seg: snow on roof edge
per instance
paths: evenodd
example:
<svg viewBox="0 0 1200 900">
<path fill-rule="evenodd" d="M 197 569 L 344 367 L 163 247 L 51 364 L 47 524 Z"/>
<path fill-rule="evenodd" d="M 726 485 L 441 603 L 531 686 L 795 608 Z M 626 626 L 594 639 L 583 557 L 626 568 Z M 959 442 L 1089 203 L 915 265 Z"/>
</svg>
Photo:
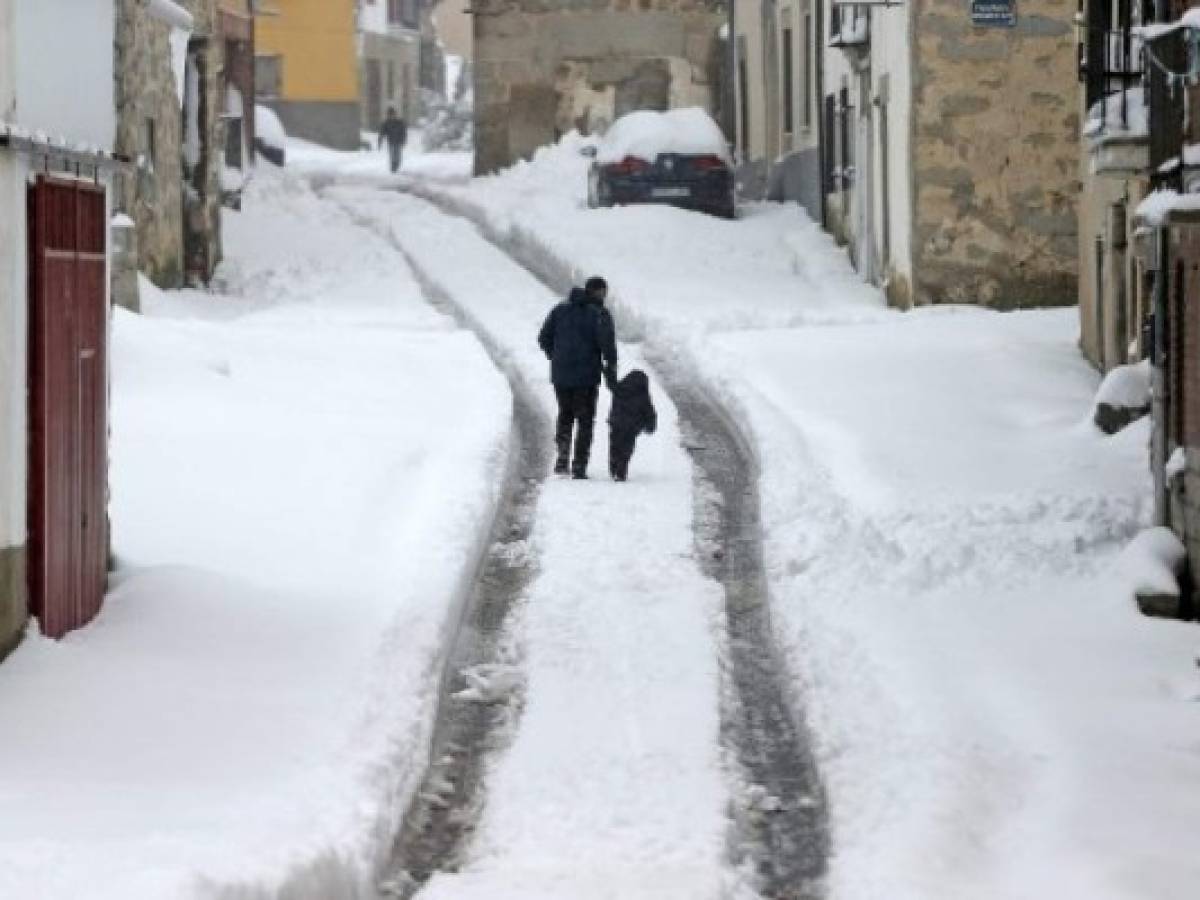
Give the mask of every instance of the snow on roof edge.
<svg viewBox="0 0 1200 900">
<path fill-rule="evenodd" d="M 172 0 L 140 0 L 149 15 L 173 27 L 193 32 L 195 25 L 194 19 L 191 13 Z"/>
</svg>

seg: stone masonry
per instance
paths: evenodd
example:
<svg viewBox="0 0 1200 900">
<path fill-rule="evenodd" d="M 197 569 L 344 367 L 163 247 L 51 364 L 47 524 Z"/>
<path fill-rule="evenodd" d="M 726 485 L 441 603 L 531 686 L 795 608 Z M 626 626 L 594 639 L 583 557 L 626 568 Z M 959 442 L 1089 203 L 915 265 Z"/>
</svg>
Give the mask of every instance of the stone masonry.
<svg viewBox="0 0 1200 900">
<path fill-rule="evenodd" d="M 1078 262 L 1076 204 L 1080 187 L 1078 175 L 1079 143 L 1074 0 L 1022 0 L 1015 28 L 973 26 L 967 6 L 957 0 L 912 0 L 915 27 L 913 105 L 913 294 L 916 302 L 965 302 L 1010 307 L 1075 303 Z"/>
<path fill-rule="evenodd" d="M 723 0 L 478 0 L 473 6 L 475 63 L 476 173 L 489 173 L 530 155 L 537 149 L 576 127 L 585 132 L 601 130 L 622 114 L 639 109 L 666 109 L 697 104 L 712 111 L 720 95 L 718 73 L 722 45 L 716 36 L 727 15 Z"/>
<path fill-rule="evenodd" d="M 116 151 L 140 162 L 137 172 L 121 179 L 117 205 L 135 220 L 137 227 L 138 267 L 157 285 L 168 289 L 183 284 L 182 174 L 180 106 L 169 61 L 168 26 L 150 17 L 139 0 L 117 0 L 115 62 L 117 121 Z"/>
<path fill-rule="evenodd" d="M 136 221 L 138 266 L 160 287 L 178 287 L 186 281 L 207 281 L 220 258 L 219 173 L 224 140 L 220 112 L 224 107 L 221 94 L 222 44 L 216 33 L 217 13 L 215 0 L 180 0 L 196 19 L 189 52 L 199 63 L 201 91 L 199 96 L 200 158 L 195 167 L 187 166 L 183 152 L 183 118 L 172 69 L 168 26 L 150 17 L 139 0 L 116 0 L 115 95 L 118 113 L 116 151 L 140 162 L 135 174 L 121 178 L 117 206 Z"/>
</svg>

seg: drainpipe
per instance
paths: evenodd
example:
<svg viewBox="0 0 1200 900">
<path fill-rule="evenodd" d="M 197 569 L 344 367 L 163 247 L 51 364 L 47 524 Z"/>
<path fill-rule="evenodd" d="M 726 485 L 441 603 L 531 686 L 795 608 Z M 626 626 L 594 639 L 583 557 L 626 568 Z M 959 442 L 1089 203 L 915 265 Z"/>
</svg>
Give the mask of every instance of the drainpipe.
<svg viewBox="0 0 1200 900">
<path fill-rule="evenodd" d="M 1167 385 L 1165 376 L 1167 312 L 1167 230 L 1160 225 L 1153 231 L 1155 265 L 1153 294 L 1152 373 L 1151 410 L 1153 427 L 1151 445 L 1151 466 L 1154 490 L 1154 513 L 1156 525 L 1164 526 L 1169 525 L 1166 469 L 1167 457 L 1167 425 L 1166 421 L 1167 399 Z"/>
<path fill-rule="evenodd" d="M 723 104 L 725 121 L 721 123 L 726 130 L 726 135 L 731 137 L 730 143 L 734 146 L 735 150 L 739 149 L 738 123 L 739 119 L 738 102 L 738 74 L 736 22 L 736 0 L 727 0 L 726 39 L 725 55 L 726 59 L 726 76 L 723 88 Z"/>
</svg>

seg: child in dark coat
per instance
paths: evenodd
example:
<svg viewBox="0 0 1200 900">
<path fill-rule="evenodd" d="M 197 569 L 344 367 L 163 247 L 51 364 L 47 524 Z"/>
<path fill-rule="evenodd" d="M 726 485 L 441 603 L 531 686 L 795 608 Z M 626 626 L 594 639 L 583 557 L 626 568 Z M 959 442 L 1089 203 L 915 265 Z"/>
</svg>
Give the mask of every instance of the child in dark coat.
<svg viewBox="0 0 1200 900">
<path fill-rule="evenodd" d="M 610 428 L 610 448 L 609 457 L 610 473 L 615 481 L 626 481 L 629 463 L 634 451 L 637 435 L 643 432 L 651 435 L 656 430 L 657 416 L 650 397 L 648 378 L 643 371 L 634 369 L 618 382 L 607 382 L 612 394 L 612 403 L 608 421 Z"/>
</svg>

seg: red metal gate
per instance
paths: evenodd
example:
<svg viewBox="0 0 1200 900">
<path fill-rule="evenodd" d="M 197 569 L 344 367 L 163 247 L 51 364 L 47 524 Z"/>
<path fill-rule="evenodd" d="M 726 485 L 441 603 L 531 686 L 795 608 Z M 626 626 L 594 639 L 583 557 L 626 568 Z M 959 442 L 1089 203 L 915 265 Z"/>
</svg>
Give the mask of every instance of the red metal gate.
<svg viewBox="0 0 1200 900">
<path fill-rule="evenodd" d="M 106 218 L 104 189 L 84 183 L 40 178 L 29 192 L 30 304 L 30 606 L 44 633 L 56 638 L 87 623 L 98 613 L 104 596 L 107 555 L 107 516 Z"/>
</svg>

